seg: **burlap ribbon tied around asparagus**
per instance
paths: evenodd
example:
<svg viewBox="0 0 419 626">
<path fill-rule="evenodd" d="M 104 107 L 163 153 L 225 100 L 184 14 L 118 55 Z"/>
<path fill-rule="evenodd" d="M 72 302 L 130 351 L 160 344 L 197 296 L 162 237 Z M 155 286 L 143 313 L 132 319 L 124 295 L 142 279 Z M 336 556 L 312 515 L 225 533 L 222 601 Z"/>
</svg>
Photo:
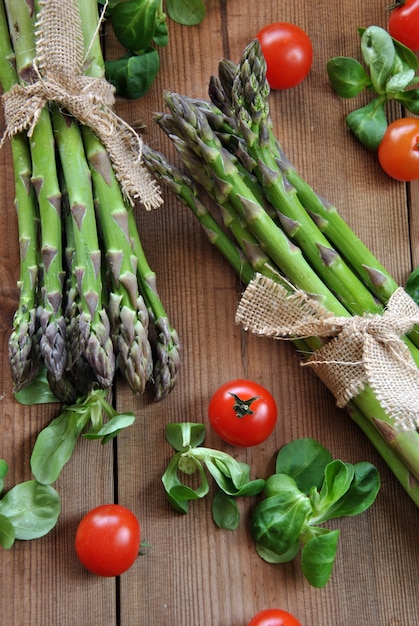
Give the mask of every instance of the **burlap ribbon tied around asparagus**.
<svg viewBox="0 0 419 626">
<path fill-rule="evenodd" d="M 6 129 L 2 142 L 25 129 L 30 137 L 43 109 L 50 102 L 54 102 L 77 119 L 81 123 L 90 127 L 105 146 L 124 194 L 131 203 L 138 197 L 147 210 L 158 206 L 162 203 L 159 187 L 141 162 L 142 140 L 132 128 L 113 111 L 115 100 L 113 86 L 103 78 L 95 78 L 83 75 L 85 61 L 82 25 L 76 0 L 44 0 L 39 3 L 41 7 L 35 28 L 36 42 L 36 53 L 30 82 L 17 85 L 3 95 Z"/>
<path fill-rule="evenodd" d="M 314 352 L 304 363 L 312 368 L 334 395 L 338 406 L 343 407 L 368 385 L 372 389 L 385 412 L 403 429 L 417 428 L 419 424 L 419 371 L 402 336 L 419 323 L 419 308 L 402 287 L 396 290 L 382 314 L 366 314 L 362 316 L 337 317 L 328 311 L 314 298 L 299 290 L 291 292 L 279 283 L 260 275 L 256 275 L 244 292 L 237 310 L 236 321 L 255 334 L 280 339 L 291 339 L 313 337 L 331 338 L 322 347 Z"/>
</svg>

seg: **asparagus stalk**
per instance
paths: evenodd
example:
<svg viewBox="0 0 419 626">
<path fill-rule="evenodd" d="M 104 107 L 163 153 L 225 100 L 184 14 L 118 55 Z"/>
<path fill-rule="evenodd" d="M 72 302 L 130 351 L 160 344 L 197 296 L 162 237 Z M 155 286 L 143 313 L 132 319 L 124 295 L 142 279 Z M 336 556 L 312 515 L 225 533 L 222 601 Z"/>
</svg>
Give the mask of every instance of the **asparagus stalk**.
<svg viewBox="0 0 419 626">
<path fill-rule="evenodd" d="M 38 273 L 38 246 L 39 214 L 35 193 L 30 181 L 32 170 L 32 166 L 28 140 L 23 132 L 12 137 L 11 144 L 15 185 L 15 204 L 18 222 L 20 257 L 20 272 L 18 284 L 19 292 L 19 303 L 13 319 L 13 327 L 9 340 L 8 349 L 10 368 L 15 390 L 17 391 L 29 383 L 40 368 L 41 362 L 38 333 L 39 323 L 37 312 L 39 298 Z M 14 66 L 15 55 L 11 47 L 4 5 L 0 2 L 0 84 L 5 93 L 19 81 Z"/>
<path fill-rule="evenodd" d="M 189 170 L 196 168 L 200 170 L 200 183 L 214 200 L 219 197 L 221 202 L 215 201 L 220 210 L 224 224 L 231 232 L 240 248 L 235 247 L 234 257 L 240 272 L 254 276 L 255 272 L 262 272 L 262 267 L 267 272 L 269 267 L 275 264 L 265 252 L 261 250 L 259 242 L 241 221 L 233 205 L 224 197 L 220 180 L 215 182 L 202 169 L 200 160 L 188 148 L 186 144 L 182 141 L 182 159 L 187 161 Z M 162 182 L 167 185 L 178 198 L 191 209 L 200 222 L 208 237 L 223 254 L 231 259 L 232 253 L 230 239 L 218 238 L 220 227 L 198 196 L 197 188 L 192 180 L 167 161 L 163 155 L 146 147 L 144 154 L 145 163 L 152 173 Z M 167 131 L 171 124 L 164 115 L 159 120 L 159 125 Z M 172 135 L 174 142 L 180 147 L 181 140 Z M 244 275 L 243 280 L 248 283 L 250 279 Z M 221 193 L 217 190 L 221 186 Z M 227 249 L 223 250 L 225 244 Z"/>
<path fill-rule="evenodd" d="M 109 332 L 109 320 L 102 302 L 101 260 L 91 182 L 90 173 L 86 160 L 79 127 L 75 120 L 65 115 L 53 104 L 51 114 L 61 165 L 68 192 L 75 242 L 75 262 L 78 290 L 80 297 L 80 307 L 75 340 L 80 340 L 83 352 L 94 373 L 96 379 L 102 388 L 111 386 L 114 376 L 115 362 L 112 343 Z"/>
<path fill-rule="evenodd" d="M 326 236 L 340 252 L 366 285 L 385 305 L 399 285 L 343 219 L 334 205 L 321 198 L 300 176 L 285 155 L 282 149 L 278 145 L 276 159 L 287 180 L 294 188 L 304 208 Z"/>
<path fill-rule="evenodd" d="M 155 391 L 155 400 L 159 401 L 165 398 L 173 388 L 178 378 L 180 363 L 181 346 L 177 332 L 172 326 L 158 293 L 155 273 L 150 267 L 146 258 L 136 224 L 134 214 L 130 210 L 128 225 L 133 247 L 138 263 L 137 275 L 146 304 L 150 312 L 154 330 L 153 346 L 155 355 L 153 371 L 153 376 Z"/>
<path fill-rule="evenodd" d="M 62 310 L 62 292 L 64 276 L 62 261 L 61 216 L 61 197 L 55 159 L 54 140 L 49 112 L 44 107 L 30 137 L 30 148 L 32 160 L 32 183 L 36 191 L 39 207 L 41 227 L 41 253 L 43 268 L 43 308 L 40 314 L 42 332 L 40 347 L 47 368 L 56 381 L 62 377 L 66 362 L 65 322 Z M 5 0 L 4 4 L 16 58 L 16 66 L 20 83 L 30 83 L 33 79 L 33 62 L 35 47 L 33 31 L 34 23 L 34 16 L 26 0 Z"/>
<path fill-rule="evenodd" d="M 126 250 L 125 258 L 135 259 L 136 275 L 138 283 L 139 295 L 138 301 L 144 302 L 146 307 L 143 311 L 144 317 L 148 313 L 153 329 L 149 334 L 147 342 L 151 342 L 154 354 L 153 375 L 156 401 L 163 399 L 173 388 L 178 377 L 180 361 L 180 346 L 178 334 L 171 324 L 157 291 L 155 273 L 151 270 L 145 255 L 132 210 L 124 202 L 115 177 L 108 161 L 106 153 L 92 133 L 85 131 L 84 136 L 86 149 L 91 158 L 94 185 L 103 200 L 97 204 L 105 215 L 103 220 L 106 225 L 110 217 L 119 215 L 124 224 L 123 237 L 120 242 L 121 248 L 125 247 L 129 238 L 132 250 Z M 79 0 L 86 54 L 86 73 L 91 76 L 104 77 L 104 63 L 96 26 L 98 21 L 97 4 L 91 0 L 87 2 Z M 130 268 L 127 264 L 127 276 L 130 275 L 130 284 L 134 285 L 134 268 L 132 264 Z M 107 194 L 113 197 L 112 208 L 108 208 Z M 109 231 L 110 239 L 114 234 Z M 102 175 L 106 169 L 107 175 Z"/>
<path fill-rule="evenodd" d="M 164 183 L 179 200 L 191 210 L 200 223 L 209 240 L 229 262 L 245 283 L 249 283 L 255 274 L 252 266 L 245 257 L 241 249 L 236 246 L 225 234 L 219 224 L 214 218 L 205 205 L 200 199 L 198 190 L 193 181 L 165 158 L 163 154 L 146 147 L 143 153 L 144 162 L 150 171 L 160 182 Z"/>
<path fill-rule="evenodd" d="M 66 404 L 76 402 L 77 398 L 89 394 L 95 386 L 95 379 L 94 372 L 87 361 L 83 348 L 83 343 L 80 339 L 78 328 L 82 306 L 77 281 L 76 254 L 76 240 L 74 230 L 74 222 L 72 217 L 67 189 L 63 173 L 61 171 L 60 183 L 62 194 L 63 218 L 63 226 L 65 233 L 65 255 L 67 271 L 65 316 L 67 332 L 67 358 L 66 371 L 59 382 L 49 381 L 55 395 Z"/>
<path fill-rule="evenodd" d="M 30 153 L 26 138 L 22 134 L 12 138 L 12 154 L 15 176 L 15 205 L 18 217 L 18 222 L 20 257 L 20 275 L 18 283 L 19 293 L 19 303 L 13 319 L 13 326 L 8 345 L 9 362 L 15 391 L 19 390 L 30 383 L 41 367 L 42 361 L 40 345 L 39 303 L 40 299 L 39 290 L 38 241 L 39 219 L 37 203 L 30 183 L 31 169 Z"/>
<path fill-rule="evenodd" d="M 84 127 L 81 132 L 93 181 L 93 186 L 96 198 L 96 208 L 101 234 L 106 252 L 105 256 L 110 275 L 111 289 L 109 296 L 109 309 L 112 339 L 115 351 L 118 356 L 118 365 L 126 380 L 134 392 L 143 393 L 152 371 L 152 360 L 151 349 L 148 337 L 149 317 L 143 298 L 139 292 L 137 278 L 137 259 L 132 249 L 128 226 L 128 211 L 105 148 L 90 129 Z"/>
</svg>

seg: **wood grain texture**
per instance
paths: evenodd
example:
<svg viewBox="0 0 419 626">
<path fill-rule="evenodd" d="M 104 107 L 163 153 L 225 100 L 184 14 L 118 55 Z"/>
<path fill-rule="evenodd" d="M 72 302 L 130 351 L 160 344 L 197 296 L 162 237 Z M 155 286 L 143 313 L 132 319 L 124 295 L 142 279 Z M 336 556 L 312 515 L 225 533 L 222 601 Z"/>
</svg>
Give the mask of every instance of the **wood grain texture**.
<svg viewBox="0 0 419 626">
<path fill-rule="evenodd" d="M 304 626 L 415 626 L 419 621 L 416 584 L 419 577 L 418 512 L 370 443 L 314 376 L 302 367 L 293 345 L 248 336 L 233 321 L 243 285 L 208 242 L 192 214 L 166 193 L 164 207 L 152 212 L 136 211 L 141 238 L 151 267 L 156 273 L 160 295 L 182 342 L 182 366 L 179 384 L 166 400 L 155 404 L 150 394 L 138 399 L 119 379 L 115 391 L 117 409 L 136 411 L 136 425 L 120 435 L 114 447 L 82 440 L 57 484 L 63 502 L 58 527 L 46 537 L 32 542 L 19 542 L 9 551 L 1 550 L 0 620 L 3 626 L 114 626 L 244 626 L 256 611 L 272 605 L 294 612 Z M 315 56 L 311 75 L 297 89 L 271 94 L 271 112 L 278 138 L 300 173 L 322 196 L 335 203 L 342 215 L 401 284 L 419 261 L 419 186 L 393 182 L 382 173 L 374 156 L 357 144 L 342 122 L 353 103 L 339 100 L 329 87 L 324 64 L 331 55 L 359 55 L 358 26 L 386 25 L 383 1 L 346 0 L 336 3 L 271 0 L 206 0 L 207 16 L 201 26 L 189 28 L 170 23 L 170 43 L 161 53 L 161 70 L 148 95 L 140 101 L 117 103 L 117 110 L 129 124 L 141 120 L 146 124 L 145 141 L 176 159 L 168 140 L 152 121 L 153 112 L 162 111 L 164 89 L 206 98 L 208 82 L 223 55 L 237 62 L 245 45 L 263 24 L 278 20 L 291 21 L 306 29 L 312 38 Z M 169 508 L 160 480 L 172 452 L 164 437 L 164 424 L 176 421 L 207 422 L 207 405 L 212 392 L 227 379 L 246 376 L 270 388 L 279 403 L 279 421 L 275 433 L 267 442 L 249 450 L 228 447 L 208 430 L 205 445 L 220 448 L 251 464 L 253 476 L 266 476 L 273 471 L 275 455 L 280 446 L 297 437 L 315 437 L 337 457 L 350 462 L 368 460 L 378 466 L 383 484 L 374 507 L 359 517 L 339 520 L 330 525 L 341 530 L 337 561 L 329 584 L 319 591 L 309 586 L 301 574 L 298 561 L 282 566 L 270 566 L 258 558 L 248 532 L 247 517 L 252 501 L 240 501 L 241 525 L 234 533 L 215 528 L 210 516 L 210 498 L 193 504 L 185 517 Z M 59 406 L 23 408 L 14 401 L 7 361 L 7 338 L 15 305 L 18 256 L 10 151 L 7 145 L 0 153 L 0 330 L 1 422 L 0 455 L 11 465 L 8 486 L 30 477 L 29 457 L 37 432 L 58 413 Z M 91 507 L 115 499 L 134 510 L 142 525 L 142 539 L 152 546 L 119 581 L 92 577 L 78 564 L 72 545 L 78 520 Z M 111 37 L 106 50 L 110 58 L 119 51 Z"/>
</svg>

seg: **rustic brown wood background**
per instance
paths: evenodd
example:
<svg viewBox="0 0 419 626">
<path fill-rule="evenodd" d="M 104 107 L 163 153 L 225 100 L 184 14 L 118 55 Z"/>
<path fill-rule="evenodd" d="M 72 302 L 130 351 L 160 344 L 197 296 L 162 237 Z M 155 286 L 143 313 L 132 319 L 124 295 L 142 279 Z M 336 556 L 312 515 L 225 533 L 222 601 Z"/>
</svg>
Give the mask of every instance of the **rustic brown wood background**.
<svg viewBox="0 0 419 626">
<path fill-rule="evenodd" d="M 62 512 L 57 526 L 47 537 L 31 542 L 17 542 L 10 551 L 0 550 L 0 621 L 3 626 L 113 626 L 245 626 L 252 615 L 264 607 L 283 607 L 296 615 L 304 626 L 415 626 L 419 621 L 417 594 L 419 574 L 418 511 L 364 435 L 310 372 L 301 369 L 293 346 L 250 337 L 233 324 L 242 285 L 217 252 L 210 246 L 194 217 L 168 194 L 163 208 L 153 212 L 138 211 L 138 223 L 149 262 L 157 274 L 160 294 L 183 343 L 183 361 L 179 384 L 167 400 L 156 405 L 149 396 L 138 398 L 119 380 L 114 391 L 117 409 L 136 411 L 137 423 L 118 438 L 116 446 L 81 441 L 56 486 L 62 498 Z M 183 27 L 170 22 L 170 44 L 161 54 L 161 71 L 149 94 L 140 101 L 118 102 L 117 111 L 131 124 L 140 119 L 146 124 L 146 142 L 172 156 L 171 146 L 152 121 L 152 113 L 162 110 L 164 89 L 206 98 L 209 76 L 216 72 L 219 59 L 226 56 L 237 62 L 244 47 L 264 24 L 279 20 L 295 22 L 308 32 L 314 44 L 314 62 L 309 78 L 295 89 L 271 95 L 271 111 L 279 139 L 299 171 L 318 192 L 336 204 L 342 215 L 402 285 L 413 267 L 419 264 L 419 187 L 390 181 L 381 171 L 373 154 L 360 147 L 344 127 L 343 118 L 353 104 L 333 95 L 324 68 L 329 57 L 339 55 L 359 56 L 358 26 L 386 25 L 386 0 L 344 0 L 340 2 L 265 0 L 205 0 L 208 15 L 199 27 Z M 194 503 L 187 517 L 170 510 L 159 480 L 172 453 L 164 438 L 164 425 L 173 421 L 207 422 L 207 405 L 212 392 L 223 382 L 243 375 L 261 383 L 272 391 L 280 407 L 276 433 L 264 444 L 246 451 L 228 447 L 208 431 L 206 445 L 224 449 L 251 464 L 254 475 L 266 476 L 272 471 L 276 450 L 291 439 L 304 436 L 317 438 L 337 457 L 352 462 L 368 460 L 378 466 L 383 484 L 375 505 L 360 517 L 337 520 L 333 526 L 342 529 L 337 560 L 329 585 L 317 591 L 304 580 L 297 562 L 273 567 L 258 559 L 245 523 L 250 502 L 241 502 L 242 521 L 238 532 L 217 530 L 210 518 L 210 499 Z M 7 341 L 17 300 L 18 252 L 10 145 L 0 151 L 0 381 L 0 454 L 10 465 L 7 487 L 30 478 L 29 458 L 37 434 L 59 411 L 59 406 L 22 407 L 14 401 L 7 361 Z M 88 574 L 78 562 L 72 545 L 77 523 L 90 508 L 115 499 L 135 511 L 141 523 L 143 540 L 154 546 L 120 579 L 102 579 Z M 108 37 L 107 55 L 116 55 L 115 43 Z"/>
</svg>

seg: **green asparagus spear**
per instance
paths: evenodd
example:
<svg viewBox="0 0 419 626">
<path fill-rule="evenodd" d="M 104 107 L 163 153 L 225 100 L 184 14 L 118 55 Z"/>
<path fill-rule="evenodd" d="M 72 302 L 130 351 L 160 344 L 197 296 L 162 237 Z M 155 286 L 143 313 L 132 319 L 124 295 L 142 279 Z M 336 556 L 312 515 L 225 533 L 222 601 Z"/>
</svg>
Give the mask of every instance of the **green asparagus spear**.
<svg viewBox="0 0 419 626">
<path fill-rule="evenodd" d="M 92 138 L 91 134 L 85 133 L 86 150 L 91 154 L 101 154 L 102 167 L 97 168 L 93 163 L 94 182 L 98 190 L 102 188 L 102 201 L 98 204 L 107 215 L 120 216 L 126 226 L 131 243 L 131 258 L 135 260 L 139 294 L 138 302 L 144 302 L 147 310 L 143 310 L 144 320 L 148 310 L 150 323 L 153 327 L 153 332 L 149 331 L 148 342 L 152 344 L 154 360 L 152 377 L 154 382 L 156 400 L 161 400 L 172 390 L 178 377 L 180 361 L 180 346 L 178 334 L 171 324 L 157 291 L 156 278 L 146 259 L 132 210 L 124 204 L 118 185 L 107 158 L 106 154 L 97 141 Z M 91 0 L 87 2 L 79 0 L 79 7 L 82 20 L 86 58 L 86 75 L 104 77 L 104 65 L 100 43 L 97 34 L 97 4 Z M 114 199 L 109 208 L 105 202 L 106 194 Z M 111 301 L 115 307 L 118 301 L 113 297 Z M 132 263 L 131 267 L 127 266 L 127 272 L 133 272 Z M 95 147 L 87 145 L 86 140 L 91 144 L 96 141 Z M 103 169 L 109 173 L 103 178 Z M 132 275 L 130 283 L 135 284 Z M 121 246 L 125 246 L 125 242 L 121 240 Z M 128 250 L 126 257 L 128 263 Z M 137 352 L 138 358 L 141 353 Z"/>
<path fill-rule="evenodd" d="M 12 154 L 15 176 L 15 203 L 18 219 L 20 257 L 19 304 L 13 319 L 13 327 L 8 346 L 9 360 L 15 391 L 19 390 L 31 382 L 41 366 L 42 360 L 40 349 L 39 303 L 41 299 L 39 291 L 38 239 L 39 223 L 38 209 L 34 190 L 30 185 L 31 165 L 29 147 L 26 139 L 22 134 L 12 138 Z"/>
<path fill-rule="evenodd" d="M 16 391 L 27 385 L 38 371 L 42 361 L 39 348 L 39 322 L 37 312 L 39 300 L 38 269 L 38 257 L 39 213 L 35 193 L 30 181 L 32 170 L 32 166 L 28 140 L 23 132 L 12 137 L 11 144 L 15 183 L 15 206 L 17 211 L 20 253 L 19 302 L 13 321 L 13 326 L 8 347 L 10 369 Z M 4 92 L 8 91 L 18 80 L 14 64 L 15 58 L 8 34 L 8 28 L 3 2 L 0 6 L 0 83 Z"/>
<path fill-rule="evenodd" d="M 200 222 L 208 238 L 230 263 L 246 284 L 254 277 L 254 271 L 251 264 L 245 258 L 241 250 L 228 238 L 223 236 L 224 234 L 220 226 L 200 199 L 198 190 L 193 181 L 165 158 L 163 154 L 146 147 L 143 153 L 144 162 L 151 172 L 157 177 L 159 181 L 164 183 L 185 206 L 189 207 Z"/>
<path fill-rule="evenodd" d="M 80 340 L 82 351 L 91 367 L 98 383 L 105 389 L 113 383 L 115 360 L 110 333 L 108 316 L 102 302 L 101 260 L 90 173 L 86 160 L 79 127 L 75 120 L 65 115 L 54 105 L 51 110 L 53 124 L 61 165 L 67 188 L 75 243 L 75 258 L 74 262 L 77 280 L 77 287 L 80 297 L 80 307 L 75 340 Z"/>
<path fill-rule="evenodd" d="M 133 391 L 143 393 L 152 371 L 152 355 L 148 336 L 149 316 L 138 287 L 137 276 L 137 259 L 133 251 L 128 228 L 128 211 L 105 148 L 90 129 L 83 127 L 82 134 L 86 154 L 92 175 L 100 233 L 104 244 L 105 260 L 109 269 L 111 292 L 109 296 L 109 310 L 112 340 L 118 359 L 118 366 Z"/>
<path fill-rule="evenodd" d="M 65 233 L 65 255 L 67 274 L 65 289 L 66 296 L 65 303 L 65 311 L 67 347 L 67 359 L 66 370 L 61 380 L 57 383 L 49 379 L 49 384 L 58 398 L 67 404 L 74 402 L 81 396 L 88 395 L 97 384 L 93 371 L 86 358 L 79 332 L 80 312 L 82 308 L 80 295 L 77 283 L 76 258 L 76 241 L 74 223 L 70 209 L 70 204 L 66 185 L 63 173 L 61 171 L 60 184 L 62 192 L 63 226 Z"/>
<path fill-rule="evenodd" d="M 173 388 L 177 381 L 179 375 L 181 346 L 176 329 L 172 326 L 157 290 L 156 276 L 150 267 L 144 252 L 136 224 L 133 212 L 130 210 L 128 224 L 134 252 L 138 262 L 137 269 L 137 275 L 144 299 L 151 316 L 151 320 L 154 328 L 154 336 L 152 340 L 154 352 L 154 359 L 153 376 L 155 391 L 155 401 L 163 400 Z"/>
<path fill-rule="evenodd" d="M 41 225 L 41 253 L 43 269 L 43 308 L 40 315 L 42 330 L 40 346 L 45 363 L 52 376 L 57 380 L 62 377 L 66 362 L 65 322 L 62 310 L 62 292 L 64 276 L 62 261 L 61 220 L 61 195 L 56 167 L 54 141 L 49 112 L 44 108 L 41 112 L 30 139 L 30 146 L 32 161 L 32 182 L 37 194 Z M 25 0 L 5 0 L 4 4 L 16 58 L 16 67 L 20 83 L 30 83 L 33 79 L 33 62 L 35 50 L 34 33 L 34 14 Z"/>
</svg>

